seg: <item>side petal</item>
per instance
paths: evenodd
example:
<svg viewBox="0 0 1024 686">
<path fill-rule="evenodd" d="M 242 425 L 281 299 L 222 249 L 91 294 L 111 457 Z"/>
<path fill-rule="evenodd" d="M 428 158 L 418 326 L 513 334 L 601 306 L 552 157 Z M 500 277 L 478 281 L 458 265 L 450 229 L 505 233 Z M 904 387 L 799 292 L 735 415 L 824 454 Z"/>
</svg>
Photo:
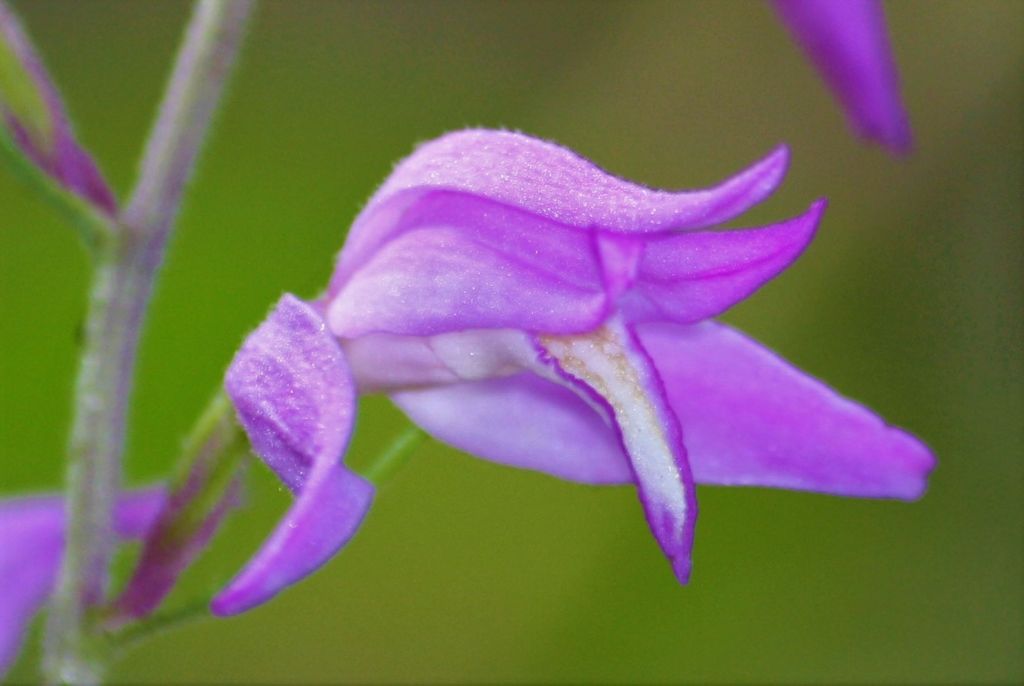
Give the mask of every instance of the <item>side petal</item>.
<svg viewBox="0 0 1024 686">
<path fill-rule="evenodd" d="M 719 314 L 750 295 L 762 285 L 785 269 L 802 253 L 813 237 L 826 205 L 825 200 L 819 200 L 803 215 L 788 221 L 762 228 L 721 232 L 697 232 L 655 238 L 646 243 L 638 264 L 634 283 L 619 300 L 620 307 L 628 321 L 670 321 L 678 323 L 693 323 Z"/>
<path fill-rule="evenodd" d="M 577 229 L 635 233 L 698 229 L 727 221 L 769 196 L 783 179 L 788 162 L 788 151 L 782 146 L 743 172 L 709 190 L 672 192 L 652 189 L 615 177 L 566 148 L 519 133 L 488 130 L 466 130 L 449 134 L 424 144 L 397 166 L 383 186 L 375 193 L 352 226 L 330 289 L 332 296 L 355 270 L 383 244 L 405 229 L 410 217 L 419 213 L 421 203 L 432 203 L 438 191 L 447 201 L 466 196 L 530 214 L 539 219 Z"/>
<path fill-rule="evenodd" d="M 668 324 L 651 324 L 638 327 L 638 334 L 665 383 L 671 405 L 686 430 L 686 444 L 697 483 L 778 487 L 852 496 L 916 499 L 922 495 L 935 460 L 925 445 L 904 431 L 889 426 L 867 408 L 844 398 L 738 332 L 720 324 L 710 322 L 690 327 Z"/>
<path fill-rule="evenodd" d="M 266 321 L 250 335 L 228 369 L 225 386 L 255 452 L 297 496 L 295 502 L 269 539 L 236 578 L 212 601 L 211 610 L 218 615 L 230 615 L 245 611 L 272 598 L 285 587 L 309 575 L 336 553 L 356 531 L 372 500 L 373 488 L 367 481 L 347 470 L 340 462 L 353 428 L 355 409 L 355 387 L 343 353 L 318 313 L 310 306 L 289 294 L 283 297 Z"/>
<path fill-rule="evenodd" d="M 783 21 L 817 67 L 827 84 L 842 104 L 853 127 L 865 138 L 877 141 L 897 152 L 908 152 L 911 146 L 911 132 L 900 94 L 897 71 L 889 43 L 882 3 L 878 0 L 774 0 L 774 4 Z"/>
<path fill-rule="evenodd" d="M 114 214 L 116 203 L 112 193 L 92 159 L 77 143 L 60 97 L 43 64 L 14 14 L 4 3 L 0 3 L 0 138 L 5 137 L 36 165 L 67 189 L 92 203 L 109 215 Z"/>
<path fill-rule="evenodd" d="M 657 370 L 639 342 L 621 322 L 614 320 L 587 335 L 538 337 L 539 344 L 565 382 L 590 398 L 597 406 L 603 406 L 616 428 L 633 472 L 648 523 L 656 539 L 671 563 L 678 580 L 684 584 L 689 580 L 694 526 L 697 514 L 695 490 L 678 422 L 667 402 Z"/>
<path fill-rule="evenodd" d="M 614 429 L 605 418 L 568 388 L 529 372 L 523 372 L 513 376 L 424 388 L 391 394 L 391 398 L 414 422 L 435 438 L 466 452 L 501 464 L 539 471 L 572 481 L 590 484 L 632 484 L 633 476 Z"/>
<path fill-rule="evenodd" d="M 17 657 L 26 627 L 52 593 L 63 554 L 66 523 L 63 497 L 46 495 L 0 501 L 0 678 Z M 141 538 L 147 533 L 165 497 L 163 489 L 153 488 L 122 496 L 115 511 L 115 530 L 123 538 Z"/>
</svg>

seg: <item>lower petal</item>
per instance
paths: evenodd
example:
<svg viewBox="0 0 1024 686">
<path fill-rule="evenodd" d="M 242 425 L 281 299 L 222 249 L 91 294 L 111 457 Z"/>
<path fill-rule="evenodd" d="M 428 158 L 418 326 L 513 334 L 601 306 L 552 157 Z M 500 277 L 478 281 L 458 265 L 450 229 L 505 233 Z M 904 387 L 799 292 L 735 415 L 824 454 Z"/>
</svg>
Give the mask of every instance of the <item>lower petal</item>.
<svg viewBox="0 0 1024 686">
<path fill-rule="evenodd" d="M 572 336 L 541 336 L 538 341 L 567 383 L 590 395 L 595 402 L 605 406 L 614 422 L 632 469 L 648 522 L 680 581 L 685 583 L 690 575 L 693 531 L 697 510 L 694 488 L 678 423 L 665 397 L 657 371 L 641 345 L 619 321 L 612 320 L 592 333 Z"/>
<path fill-rule="evenodd" d="M 259 552 L 211 603 L 211 611 L 218 616 L 229 616 L 246 611 L 271 599 L 285 587 L 306 577 L 330 559 L 356 532 L 372 501 L 374 489 L 366 480 L 338 466 L 318 472 L 304 485 L 302 492 L 269 539 L 264 543 Z"/>
<path fill-rule="evenodd" d="M 695 326 L 656 324 L 638 326 L 638 334 L 663 379 L 673 409 L 687 430 L 686 443 L 696 480 L 701 483 L 779 487 L 840 495 L 913 499 L 922 496 L 934 459 L 927 447 L 911 435 L 890 425 L 866 408 L 843 397 L 738 332 L 720 324 L 709 322 Z"/>
<path fill-rule="evenodd" d="M 570 389 L 529 372 L 523 372 L 513 376 L 432 387 L 392 394 L 392 399 L 412 420 L 435 438 L 471 454 L 506 465 L 539 471 L 573 481 L 591 484 L 620 484 L 633 482 L 632 474 L 613 427 L 589 405 Z"/>
</svg>

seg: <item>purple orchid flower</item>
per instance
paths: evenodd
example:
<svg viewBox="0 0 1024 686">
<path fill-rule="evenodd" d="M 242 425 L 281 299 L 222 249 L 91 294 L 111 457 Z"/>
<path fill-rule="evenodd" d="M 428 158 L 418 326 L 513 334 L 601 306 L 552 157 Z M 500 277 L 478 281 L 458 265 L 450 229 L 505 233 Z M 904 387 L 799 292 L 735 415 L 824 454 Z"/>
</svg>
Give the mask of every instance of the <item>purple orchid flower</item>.
<svg viewBox="0 0 1024 686">
<path fill-rule="evenodd" d="M 901 100 L 898 76 L 887 33 L 883 6 L 880 0 L 772 0 L 780 17 L 817 67 L 826 82 L 845 109 L 852 127 L 864 138 L 877 141 L 896 152 L 905 153 L 911 149 L 912 138 L 906 113 Z"/>
<path fill-rule="evenodd" d="M 24 497 L 0 501 L 0 678 L 16 658 L 26 626 L 46 602 L 53 590 L 63 554 L 66 523 L 63 497 L 58 495 Z M 139 539 L 145 536 L 162 506 L 164 495 L 163 488 L 151 488 L 122 496 L 115 512 L 115 530 L 124 539 Z"/>
<path fill-rule="evenodd" d="M 252 608 L 313 571 L 351 538 L 373 499 L 373 486 L 339 462 L 351 433 L 358 394 L 387 393 L 412 420 L 435 438 L 486 459 L 588 484 L 635 484 L 652 531 L 682 583 L 687 580 L 697 506 L 693 484 L 770 486 L 852 496 L 914 499 L 922 495 L 934 458 L 919 441 L 807 376 L 741 334 L 710 319 L 746 297 L 796 259 L 812 237 L 826 203 L 817 201 L 801 216 L 771 226 L 735 231 L 704 231 L 737 216 L 775 191 L 788 164 L 784 147 L 711 190 L 675 193 L 648 189 L 611 176 L 568 150 L 524 135 L 471 129 L 426 143 L 396 168 L 353 224 L 326 295 L 311 304 L 287 294 L 245 343 L 226 374 L 226 387 L 256 452 L 297 496 L 292 508 L 255 557 L 213 602 L 212 611 L 225 616 Z"/>
<path fill-rule="evenodd" d="M 116 212 L 116 202 L 114 196 L 99 170 L 87 152 L 77 143 L 59 94 L 25 32 L 11 10 L 0 0 L 0 138 L 5 137 L 40 169 L 61 186 L 84 199 L 110 217 Z"/>
</svg>

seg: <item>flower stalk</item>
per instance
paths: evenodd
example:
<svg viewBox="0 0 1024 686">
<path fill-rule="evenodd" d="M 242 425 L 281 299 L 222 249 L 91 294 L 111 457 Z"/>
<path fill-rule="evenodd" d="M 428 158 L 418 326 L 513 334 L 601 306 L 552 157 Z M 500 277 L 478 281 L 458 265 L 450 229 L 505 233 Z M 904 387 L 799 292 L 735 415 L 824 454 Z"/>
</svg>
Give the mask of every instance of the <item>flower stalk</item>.
<svg viewBox="0 0 1024 686">
<path fill-rule="evenodd" d="M 148 303 L 189 175 L 221 97 L 253 4 L 250 0 L 201 0 L 196 6 L 142 160 L 139 181 L 125 210 L 118 216 L 117 225 L 99 249 L 87 315 L 84 342 L 75 393 L 67 485 L 69 525 L 65 555 L 48 621 L 44 663 L 45 679 L 51 683 L 93 683 L 101 680 L 105 658 L 98 642 L 92 609 L 103 599 L 114 541 L 112 508 L 121 485 L 121 460 L 124 451 L 128 408 L 141 329 Z"/>
<path fill-rule="evenodd" d="M 414 452 L 428 437 L 426 433 L 416 425 L 410 425 L 389 444 L 376 460 L 370 464 L 363 474 L 366 479 L 378 488 L 389 481 L 405 464 Z"/>
<path fill-rule="evenodd" d="M 249 453 L 248 441 L 235 419 L 231 405 L 223 392 L 218 392 L 200 417 L 187 440 L 168 497 L 147 538 L 137 566 L 120 597 L 113 603 L 104 624 L 108 629 L 120 627 L 151 615 L 171 590 L 180 575 L 206 547 L 226 515 L 239 503 L 246 457 Z"/>
</svg>

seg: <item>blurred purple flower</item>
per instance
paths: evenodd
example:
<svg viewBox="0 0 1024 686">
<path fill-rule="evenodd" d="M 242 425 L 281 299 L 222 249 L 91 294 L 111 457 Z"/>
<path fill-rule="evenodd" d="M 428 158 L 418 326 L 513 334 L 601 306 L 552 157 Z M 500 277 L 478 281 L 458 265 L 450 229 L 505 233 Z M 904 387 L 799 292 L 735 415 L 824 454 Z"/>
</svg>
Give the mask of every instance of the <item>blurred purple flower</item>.
<svg viewBox="0 0 1024 686">
<path fill-rule="evenodd" d="M 57 495 L 25 497 L 0 501 L 0 678 L 16 657 L 24 631 L 33 617 L 46 602 L 53 590 L 63 553 L 66 527 L 63 498 Z M 127 539 L 137 539 L 145 536 L 164 499 L 163 489 L 155 488 L 135 492 L 122 497 L 115 511 L 116 534 Z"/>
<path fill-rule="evenodd" d="M 77 143 L 59 94 L 25 32 L 11 10 L 0 0 L 0 140 L 0 144 L 10 143 L 61 186 L 88 201 L 108 215 L 113 215 L 116 208 L 116 199 L 92 159 Z"/>
<path fill-rule="evenodd" d="M 227 373 L 226 386 L 255 450 L 297 496 L 292 508 L 259 553 L 214 601 L 213 611 L 224 616 L 252 608 L 319 567 L 351 537 L 371 503 L 374 487 L 339 463 L 352 430 L 357 394 L 386 392 L 413 421 L 436 438 L 480 457 L 589 484 L 636 484 L 650 527 L 681 581 L 688 579 L 696 504 L 693 483 L 782 487 L 843 495 L 911 499 L 921 496 L 934 459 L 923 444 L 791 366 L 733 329 L 707 320 L 743 299 L 790 264 L 810 241 L 825 206 L 820 200 L 800 217 L 765 227 L 732 231 L 701 231 L 729 220 L 770 195 L 784 176 L 788 156 L 784 147 L 713 189 L 693 192 L 659 192 L 613 177 L 566 149 L 519 134 L 465 130 L 425 144 L 397 167 L 354 222 L 326 296 L 310 304 L 287 294 L 242 347 Z"/>
<path fill-rule="evenodd" d="M 912 136 L 900 95 L 899 80 L 887 33 L 881 0 L 773 0 L 777 13 L 815 64 L 826 82 L 845 109 L 852 126 L 863 137 L 880 143 L 897 152 L 908 152 L 912 144 Z"/>
</svg>

